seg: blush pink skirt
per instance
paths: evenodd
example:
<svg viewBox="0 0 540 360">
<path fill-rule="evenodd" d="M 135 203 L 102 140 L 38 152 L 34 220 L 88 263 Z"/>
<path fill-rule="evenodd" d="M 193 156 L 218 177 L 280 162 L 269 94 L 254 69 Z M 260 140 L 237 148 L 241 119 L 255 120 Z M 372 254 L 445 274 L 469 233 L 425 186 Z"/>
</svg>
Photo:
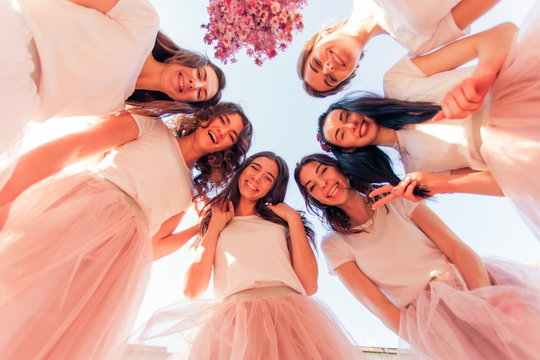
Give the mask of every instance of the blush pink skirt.
<svg viewBox="0 0 540 360">
<path fill-rule="evenodd" d="M 6 225 L 0 235 L 0 348 L 1 358 L 6 360 L 39 359 L 104 359 L 115 358 L 114 354 L 129 334 L 139 305 L 142 300 L 152 254 L 147 225 L 124 193 L 107 181 L 88 172 L 71 176 L 46 180 L 30 188 L 14 202 Z"/>
<path fill-rule="evenodd" d="M 288 287 L 253 288 L 236 294 L 221 302 L 206 301 L 182 302 L 163 309 L 155 313 L 147 323 L 137 341 L 138 345 L 161 344 L 172 344 L 168 352 L 176 352 L 170 359 L 217 360 L 309 360 L 336 360 L 365 359 L 362 350 L 355 345 L 329 309 L 310 297 L 298 294 Z"/>
<path fill-rule="evenodd" d="M 409 343 L 412 349 L 402 350 L 401 357 L 417 359 L 463 359 L 474 360 L 497 359 L 514 360 L 537 359 L 540 353 L 540 343 L 537 338 L 540 333 L 540 270 L 499 260 L 484 260 L 493 285 L 469 291 L 454 266 L 450 265 L 436 277 L 422 293 L 401 313 L 400 338 Z"/>
<path fill-rule="evenodd" d="M 514 44 L 491 90 L 491 98 L 490 117 L 481 151 L 484 158 L 495 179 L 506 195 L 511 197 L 522 217 L 540 241 L 540 182 L 538 178 L 540 171 L 540 4 L 538 0 L 529 11 L 526 21 L 522 26 L 517 40 Z"/>
</svg>

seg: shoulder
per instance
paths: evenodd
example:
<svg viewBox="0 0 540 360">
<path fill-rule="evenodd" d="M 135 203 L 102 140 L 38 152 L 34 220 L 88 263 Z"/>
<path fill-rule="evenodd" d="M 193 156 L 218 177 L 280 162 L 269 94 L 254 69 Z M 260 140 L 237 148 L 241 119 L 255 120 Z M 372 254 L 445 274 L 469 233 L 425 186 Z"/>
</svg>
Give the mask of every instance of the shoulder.
<svg viewBox="0 0 540 360">
<path fill-rule="evenodd" d="M 140 25 L 146 25 L 159 26 L 159 15 L 151 3 L 147 0 L 119 0 L 115 6 L 107 13 L 107 16 L 122 21 L 127 21 L 137 23 Z"/>
</svg>

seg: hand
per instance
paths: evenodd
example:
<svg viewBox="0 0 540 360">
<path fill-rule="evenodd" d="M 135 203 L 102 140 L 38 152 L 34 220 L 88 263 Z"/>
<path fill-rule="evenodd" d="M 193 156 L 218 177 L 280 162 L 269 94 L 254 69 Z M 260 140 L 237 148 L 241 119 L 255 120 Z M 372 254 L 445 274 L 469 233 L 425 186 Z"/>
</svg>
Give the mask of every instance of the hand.
<svg viewBox="0 0 540 360">
<path fill-rule="evenodd" d="M 212 207 L 212 212 L 211 219 L 209 225 L 209 229 L 210 227 L 214 228 L 220 232 L 223 230 L 228 223 L 234 216 L 234 207 L 231 201 L 222 201 L 222 202 Z"/>
<path fill-rule="evenodd" d="M 445 175 L 422 172 L 414 172 L 408 174 L 397 186 L 387 185 L 379 188 L 371 192 L 368 196 L 372 197 L 389 192 L 390 194 L 376 201 L 372 206 L 373 210 L 392 201 L 400 197 L 403 197 L 409 201 L 418 202 L 424 199 L 413 194 L 413 192 L 416 186 L 420 185 L 423 188 L 428 191 L 429 196 L 444 192 L 445 185 L 448 183 L 449 177 Z"/>
<path fill-rule="evenodd" d="M 266 205 L 268 209 L 269 209 L 282 219 L 288 222 L 296 218 L 301 218 L 300 214 L 294 209 L 285 203 L 278 203 L 280 204 L 272 205 Z"/>
<path fill-rule="evenodd" d="M 460 119 L 471 115 L 481 109 L 486 95 L 490 88 L 496 78 L 496 74 L 490 71 L 486 71 L 482 73 L 474 75 L 464 80 L 445 95 L 441 102 L 442 111 L 438 112 L 431 120 L 435 122 L 442 120 L 446 118 L 451 119 Z"/>
</svg>

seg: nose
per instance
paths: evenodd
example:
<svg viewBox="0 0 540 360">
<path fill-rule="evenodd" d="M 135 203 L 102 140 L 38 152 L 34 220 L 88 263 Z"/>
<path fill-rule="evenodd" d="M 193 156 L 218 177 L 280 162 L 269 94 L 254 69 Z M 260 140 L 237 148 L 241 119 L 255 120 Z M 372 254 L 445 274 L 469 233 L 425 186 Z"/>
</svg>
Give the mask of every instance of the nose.
<svg viewBox="0 0 540 360">
<path fill-rule="evenodd" d="M 202 87 L 202 82 L 200 80 L 196 79 L 190 79 L 189 82 L 189 87 L 192 89 L 198 89 Z"/>
<path fill-rule="evenodd" d="M 326 179 L 318 179 L 318 184 L 321 189 L 325 189 L 326 188 L 328 183 Z"/>
<path fill-rule="evenodd" d="M 325 63 L 324 61 L 322 72 L 326 75 L 330 73 L 334 72 L 335 68 L 333 64 L 330 63 L 330 61 L 326 61 Z"/>
</svg>

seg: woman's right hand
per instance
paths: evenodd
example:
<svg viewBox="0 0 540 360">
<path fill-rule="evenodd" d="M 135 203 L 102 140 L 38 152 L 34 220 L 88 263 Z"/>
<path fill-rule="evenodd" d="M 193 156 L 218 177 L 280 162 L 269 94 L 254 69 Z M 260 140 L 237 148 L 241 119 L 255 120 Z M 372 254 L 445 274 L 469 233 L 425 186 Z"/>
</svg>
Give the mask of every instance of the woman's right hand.
<svg viewBox="0 0 540 360">
<path fill-rule="evenodd" d="M 211 219 L 209 224 L 209 228 L 213 228 L 219 232 L 221 232 L 232 218 L 234 217 L 234 207 L 231 201 L 224 200 L 220 203 L 212 207 L 212 212 Z"/>
</svg>

